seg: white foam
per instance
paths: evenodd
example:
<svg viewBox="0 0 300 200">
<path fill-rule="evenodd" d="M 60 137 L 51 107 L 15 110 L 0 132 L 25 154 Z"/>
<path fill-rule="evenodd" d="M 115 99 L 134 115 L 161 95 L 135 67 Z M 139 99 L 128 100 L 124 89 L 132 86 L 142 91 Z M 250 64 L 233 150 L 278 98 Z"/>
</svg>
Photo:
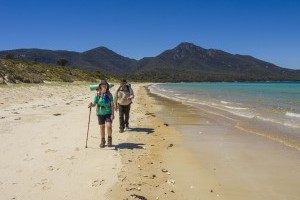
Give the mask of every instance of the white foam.
<svg viewBox="0 0 300 200">
<path fill-rule="evenodd" d="M 209 104 L 204 102 L 197 102 L 197 104 L 202 105 L 209 106 Z"/>
<path fill-rule="evenodd" d="M 247 110 L 250 108 L 239 107 L 225 106 L 224 107 L 235 110 Z"/>
<path fill-rule="evenodd" d="M 300 128 L 300 125 L 298 125 L 288 122 L 283 123 L 284 126 L 286 126 L 294 128 Z"/>
<path fill-rule="evenodd" d="M 288 112 L 287 111 L 285 115 L 291 117 L 300 118 L 300 114 L 298 113 Z"/>
<path fill-rule="evenodd" d="M 231 111 L 227 111 L 238 116 L 246 118 L 251 119 L 255 117 L 255 114 L 251 113 L 244 113 Z"/>
<path fill-rule="evenodd" d="M 222 104 L 230 104 L 230 102 L 225 101 L 221 101 Z"/>
<path fill-rule="evenodd" d="M 261 120 L 270 122 L 282 125 L 293 128 L 300 128 L 300 125 L 295 124 L 290 122 L 284 122 L 274 119 L 267 118 L 260 116 L 256 116 L 256 118 Z"/>
<path fill-rule="evenodd" d="M 188 98 L 184 97 L 176 97 L 183 100 L 186 100 Z"/>
<path fill-rule="evenodd" d="M 272 119 L 263 117 L 258 115 L 257 117 L 256 115 L 256 118 L 261 120 L 275 123 L 280 124 L 284 124 L 279 121 L 274 119 Z"/>
</svg>

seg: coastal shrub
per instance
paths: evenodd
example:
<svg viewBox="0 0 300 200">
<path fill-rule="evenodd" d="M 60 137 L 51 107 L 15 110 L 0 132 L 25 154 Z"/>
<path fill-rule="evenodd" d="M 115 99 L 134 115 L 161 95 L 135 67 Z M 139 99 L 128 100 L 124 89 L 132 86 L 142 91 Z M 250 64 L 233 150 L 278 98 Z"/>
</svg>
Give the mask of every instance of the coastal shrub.
<svg viewBox="0 0 300 200">
<path fill-rule="evenodd" d="M 4 58 L 8 60 L 10 60 L 14 59 L 14 55 L 11 53 L 9 53 L 5 55 Z"/>
<path fill-rule="evenodd" d="M 96 82 L 100 79 L 103 78 L 107 79 L 111 77 L 110 75 L 99 72 L 92 71 L 88 70 L 84 70 L 73 67 L 72 68 L 63 66 L 59 66 L 51 64 L 43 64 L 30 61 L 0 59 L 0 70 L 1 74 L 5 74 L 4 78 L 2 76 L 1 80 L 5 78 L 5 82 L 16 83 L 22 82 L 25 83 L 42 83 L 45 81 L 66 82 L 83 81 Z"/>
<path fill-rule="evenodd" d="M 62 58 L 58 60 L 57 63 L 58 65 L 62 66 L 66 66 L 66 65 L 68 62 L 68 60 L 64 58 Z"/>
</svg>

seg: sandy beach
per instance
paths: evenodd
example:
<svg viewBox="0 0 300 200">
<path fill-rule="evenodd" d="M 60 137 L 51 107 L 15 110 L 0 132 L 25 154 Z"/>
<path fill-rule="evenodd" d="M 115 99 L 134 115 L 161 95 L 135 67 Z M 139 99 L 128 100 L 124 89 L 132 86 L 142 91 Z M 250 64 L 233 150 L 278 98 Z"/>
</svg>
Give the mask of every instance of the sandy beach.
<svg viewBox="0 0 300 200">
<path fill-rule="evenodd" d="M 75 84 L 55 84 L 4 86 L 0 88 L 1 95 L 0 104 L 0 156 L 1 160 L 0 169 L 0 199 L 135 199 L 298 199 L 299 193 L 298 188 L 300 177 L 300 151 L 263 137 L 247 133 L 242 133 L 231 122 L 204 112 L 200 114 L 182 104 L 149 94 L 147 88 L 148 84 L 132 84 L 136 97 L 131 109 L 130 129 L 123 133 L 118 133 L 118 112 L 113 125 L 113 148 L 99 149 L 100 142 L 99 129 L 94 108 L 92 111 L 88 145 L 86 150 L 85 143 L 89 110 L 86 105 L 93 99 L 94 92 L 89 91 L 87 82 Z"/>
<path fill-rule="evenodd" d="M 117 181 L 117 173 L 121 165 L 121 160 L 119 155 L 116 151 L 109 149 L 105 149 L 100 151 L 99 146 L 100 142 L 97 123 L 95 115 L 95 110 L 92 110 L 88 148 L 85 148 L 85 140 L 86 136 L 89 111 L 87 107 L 94 94 L 88 90 L 88 85 L 80 84 L 76 85 L 60 84 L 52 85 L 38 85 L 8 86 L 1 89 L 1 120 L 0 124 L 1 148 L 0 154 L 1 162 L 0 172 L 1 176 L 0 181 L 1 199 L 105 199 L 104 195 L 107 189 L 111 187 L 113 183 Z M 125 141 L 127 137 L 121 136 L 113 138 L 115 143 Z"/>
</svg>

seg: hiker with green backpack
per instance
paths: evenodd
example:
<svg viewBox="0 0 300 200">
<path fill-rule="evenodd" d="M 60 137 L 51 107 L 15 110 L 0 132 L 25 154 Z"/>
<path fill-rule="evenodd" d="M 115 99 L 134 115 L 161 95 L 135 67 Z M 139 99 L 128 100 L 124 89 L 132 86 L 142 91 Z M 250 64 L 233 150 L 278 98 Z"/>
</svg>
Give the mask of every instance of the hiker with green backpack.
<svg viewBox="0 0 300 200">
<path fill-rule="evenodd" d="M 120 81 L 120 86 L 117 90 L 114 97 L 114 101 L 116 109 L 117 112 L 119 109 L 119 118 L 120 128 L 119 132 L 121 133 L 124 132 L 125 126 L 127 130 L 128 128 L 129 130 L 129 122 L 130 106 L 134 97 L 134 94 L 130 84 L 129 85 L 125 79 Z"/>
<path fill-rule="evenodd" d="M 108 148 L 112 146 L 112 122 L 114 119 L 114 105 L 113 96 L 110 92 L 109 89 L 109 85 L 106 80 L 101 80 L 101 81 L 97 90 L 97 95 L 95 95 L 93 103 L 92 102 L 87 106 L 90 108 L 96 106 L 97 106 L 97 110 L 96 111 L 98 118 L 98 122 L 100 126 L 100 131 L 101 139 L 100 148 L 104 148 L 106 143 L 105 138 L 105 128 L 107 129 L 108 139 L 107 144 Z"/>
</svg>

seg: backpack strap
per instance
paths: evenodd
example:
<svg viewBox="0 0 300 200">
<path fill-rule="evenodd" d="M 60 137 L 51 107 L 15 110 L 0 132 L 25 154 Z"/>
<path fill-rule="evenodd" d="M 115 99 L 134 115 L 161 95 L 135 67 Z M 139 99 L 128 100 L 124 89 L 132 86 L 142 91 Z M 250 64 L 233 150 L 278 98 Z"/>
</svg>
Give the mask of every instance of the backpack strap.
<svg viewBox="0 0 300 200">
<path fill-rule="evenodd" d="M 128 85 L 126 85 L 126 89 L 129 93 L 130 91 L 130 86 Z M 117 93 L 121 90 L 121 86 L 117 89 Z"/>
</svg>

